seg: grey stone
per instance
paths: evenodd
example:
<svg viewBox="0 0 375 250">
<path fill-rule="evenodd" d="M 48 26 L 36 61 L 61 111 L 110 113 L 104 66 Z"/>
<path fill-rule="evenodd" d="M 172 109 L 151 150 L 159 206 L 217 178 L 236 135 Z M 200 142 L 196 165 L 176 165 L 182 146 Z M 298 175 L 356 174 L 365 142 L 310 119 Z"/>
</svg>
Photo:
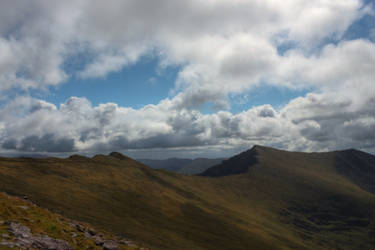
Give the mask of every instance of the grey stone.
<svg viewBox="0 0 375 250">
<path fill-rule="evenodd" d="M 105 243 L 104 242 L 103 239 L 99 236 L 95 235 L 97 236 L 93 236 L 92 238 L 95 242 L 96 245 L 101 246 Z"/>
<path fill-rule="evenodd" d="M 17 237 L 28 238 L 32 236 L 29 228 L 19 223 L 13 222 L 11 222 L 8 230 L 9 232 Z"/>
<path fill-rule="evenodd" d="M 119 244 L 130 245 L 132 246 L 135 245 L 133 242 L 127 239 L 122 239 L 118 241 Z"/>
<path fill-rule="evenodd" d="M 9 234 L 2 234 L 2 238 L 8 239 L 9 238 L 10 238 Z"/>
<path fill-rule="evenodd" d="M 15 243 L 19 246 L 21 246 L 27 248 L 31 247 L 34 241 L 34 238 L 32 237 L 28 238 L 17 238 Z"/>
<path fill-rule="evenodd" d="M 75 228 L 79 231 L 81 232 L 85 232 L 85 227 L 83 227 L 83 226 L 79 224 L 75 224 Z"/>
<path fill-rule="evenodd" d="M 89 234 L 93 236 L 97 234 L 95 230 L 91 228 L 88 229 Z"/>
<path fill-rule="evenodd" d="M 91 238 L 91 234 L 87 232 L 85 232 L 84 235 L 86 238 Z"/>
<path fill-rule="evenodd" d="M 0 245 L 3 246 L 11 247 L 11 248 L 15 247 L 19 247 L 19 245 L 13 242 L 2 241 L 1 243 L 0 241 Z"/>
<path fill-rule="evenodd" d="M 106 250 L 119 250 L 119 246 L 118 245 L 115 241 L 111 240 L 106 240 L 103 245 L 103 249 Z"/>
<path fill-rule="evenodd" d="M 5 242 L 6 245 L 11 247 L 16 246 L 24 248 L 28 248 L 32 247 L 37 249 L 52 250 L 73 250 L 69 243 L 63 240 L 51 238 L 45 235 L 39 236 L 33 236 L 29 228 L 19 223 L 11 222 L 8 231 L 17 237 L 14 243 L 9 243 Z"/>
<path fill-rule="evenodd" d="M 21 206 L 16 206 L 25 210 L 29 209 L 29 207 L 20 205 Z"/>
<path fill-rule="evenodd" d="M 58 250 L 73 250 L 69 243 L 63 240 L 58 239 L 54 239 L 47 236 L 37 236 L 32 244 L 32 247 L 39 249 Z"/>
</svg>

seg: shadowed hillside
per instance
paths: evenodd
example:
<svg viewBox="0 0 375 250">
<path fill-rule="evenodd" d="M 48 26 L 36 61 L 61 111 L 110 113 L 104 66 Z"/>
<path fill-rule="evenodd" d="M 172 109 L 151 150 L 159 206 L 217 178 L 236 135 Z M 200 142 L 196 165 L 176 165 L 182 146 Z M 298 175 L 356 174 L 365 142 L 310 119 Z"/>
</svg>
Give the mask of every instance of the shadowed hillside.
<svg viewBox="0 0 375 250">
<path fill-rule="evenodd" d="M 258 150 L 259 146 L 256 146 L 251 149 L 247 151 L 241 153 L 227 160 L 225 160 L 220 164 L 214 166 L 208 169 L 200 174 L 202 176 L 209 176 L 214 177 L 225 176 L 229 175 L 240 174 L 248 172 L 249 167 L 255 165 L 258 161 L 257 157 L 258 153 L 257 148 Z"/>
<path fill-rule="evenodd" d="M 185 176 L 161 170 L 154 170 L 118 153 L 114 153 L 109 156 L 99 155 L 92 158 L 73 156 L 67 159 L 50 158 L 46 159 L 0 159 L 0 190 L 17 195 L 27 195 L 40 205 L 62 213 L 68 217 L 88 222 L 95 226 L 136 240 L 156 249 L 359 249 L 373 249 L 375 245 L 375 226 L 374 213 L 375 209 L 374 180 L 374 156 L 354 150 L 325 153 L 298 153 L 257 146 L 209 169 L 200 176 Z"/>
</svg>

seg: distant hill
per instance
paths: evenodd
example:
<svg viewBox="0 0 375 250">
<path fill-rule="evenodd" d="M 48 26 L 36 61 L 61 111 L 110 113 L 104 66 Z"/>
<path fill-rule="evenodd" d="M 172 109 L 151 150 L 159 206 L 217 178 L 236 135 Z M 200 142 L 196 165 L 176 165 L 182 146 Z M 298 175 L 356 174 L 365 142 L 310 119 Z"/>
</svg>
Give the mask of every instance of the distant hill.
<svg viewBox="0 0 375 250">
<path fill-rule="evenodd" d="M 166 160 L 144 159 L 136 159 L 140 162 L 155 169 L 162 169 L 178 173 L 192 175 L 201 173 L 210 167 L 218 164 L 222 162 L 226 158 L 216 158 L 214 159 L 204 158 L 188 159 L 174 158 L 164 159 Z"/>
<path fill-rule="evenodd" d="M 375 249 L 375 156 L 356 150 L 350 150 L 322 153 L 308 153 L 290 152 L 259 146 L 253 148 L 204 171 L 201 176 L 187 176 L 163 170 L 156 170 L 120 154 L 100 155 L 90 158 L 76 155 L 66 159 L 50 158 L 44 159 L 0 158 L 0 190 L 19 196 L 26 195 L 41 206 L 57 212 L 69 218 L 90 223 L 94 227 L 141 242 L 153 249 Z"/>
<path fill-rule="evenodd" d="M 136 160 L 152 168 L 157 169 L 162 169 L 174 172 L 177 172 L 183 168 L 183 166 L 192 162 L 192 159 L 171 158 L 163 160 L 151 159 L 138 159 Z"/>
<path fill-rule="evenodd" d="M 288 165 L 294 168 L 307 168 L 309 165 L 312 169 L 326 166 L 326 171 L 331 170 L 340 175 L 349 179 L 354 183 L 364 189 L 375 194 L 375 156 L 358 150 L 352 149 L 322 153 L 310 153 L 290 152 L 256 145 L 250 150 L 243 152 L 207 169 L 199 175 L 204 176 L 216 177 L 247 173 L 255 166 L 272 164 L 275 166 L 285 167 Z"/>
</svg>

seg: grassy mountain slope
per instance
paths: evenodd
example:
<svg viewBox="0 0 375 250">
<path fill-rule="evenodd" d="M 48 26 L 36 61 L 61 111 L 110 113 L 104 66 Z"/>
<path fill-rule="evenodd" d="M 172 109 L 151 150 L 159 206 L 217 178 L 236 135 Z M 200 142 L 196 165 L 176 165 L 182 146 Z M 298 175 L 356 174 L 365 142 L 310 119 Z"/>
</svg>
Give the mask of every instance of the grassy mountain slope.
<svg viewBox="0 0 375 250">
<path fill-rule="evenodd" d="M 1 192 L 0 193 L 0 249 L 14 249 L 9 246 L 5 246 L 7 242 L 10 245 L 20 239 L 15 235 L 9 232 L 10 223 L 16 223 L 29 228 L 31 233 L 37 235 L 42 235 L 65 241 L 74 249 L 102 249 L 102 246 L 98 245 L 95 237 L 99 237 L 103 242 L 106 240 L 112 240 L 116 237 L 106 232 L 99 232 L 88 225 L 80 222 L 72 221 L 60 215 L 51 212 L 23 199 L 17 197 L 13 197 Z M 136 245 L 130 246 L 122 244 L 118 244 L 120 249 L 139 249 Z M 84 232 L 86 229 L 87 233 L 89 230 L 95 234 L 94 238 L 89 234 Z"/>
<path fill-rule="evenodd" d="M 348 249 L 371 249 L 375 246 L 375 242 L 372 238 L 375 234 L 374 212 L 375 204 L 375 196 L 372 190 L 374 186 L 375 156 L 355 150 L 349 150 L 326 153 L 307 153 L 289 152 L 257 146 L 252 149 L 207 170 L 201 175 L 214 177 L 225 176 L 216 179 L 227 180 L 232 177 L 238 181 L 243 178 L 247 178 L 246 182 L 250 180 L 251 188 L 263 187 L 252 194 L 251 200 L 257 195 L 261 199 L 273 199 L 268 205 L 278 207 L 282 222 L 292 226 L 292 230 L 304 240 L 315 242 L 317 246 Z"/>
<path fill-rule="evenodd" d="M 187 159 L 175 158 L 170 158 L 165 160 L 143 159 L 138 159 L 138 161 L 152 168 L 157 169 L 162 169 L 178 173 L 192 175 L 201 173 L 209 168 L 213 166 L 221 163 L 225 158 L 217 158 L 213 159 L 205 158 Z"/>
<path fill-rule="evenodd" d="M 21 195 L 27 194 L 31 199 L 42 206 L 58 212 L 70 218 L 88 222 L 95 226 L 150 245 L 154 248 L 169 249 L 206 249 L 219 247 L 228 249 L 233 247 L 237 249 L 256 247 L 262 249 L 269 249 L 271 243 L 261 238 L 245 225 L 240 227 L 240 223 L 233 223 L 232 218 L 237 218 L 236 214 L 229 209 L 221 207 L 212 200 L 199 196 L 198 190 L 194 188 L 195 178 L 176 174 L 170 172 L 153 170 L 133 160 L 115 155 L 110 156 L 98 155 L 91 159 L 80 156 L 74 156 L 68 159 L 1 159 L 0 164 L 0 189 L 12 194 Z M 209 185 L 210 181 L 203 181 L 203 186 Z"/>
<path fill-rule="evenodd" d="M 75 219 L 88 222 L 97 227 L 143 242 L 156 249 L 351 249 L 374 249 L 375 223 L 374 217 L 375 205 L 375 197 L 371 190 L 374 185 L 372 177 L 366 177 L 375 167 L 372 156 L 362 152 L 353 154 L 347 152 L 317 153 L 308 154 L 282 151 L 258 146 L 208 170 L 201 176 L 185 176 L 161 170 L 153 170 L 131 159 L 118 154 L 108 156 L 100 155 L 90 158 L 76 156 L 66 159 L 49 158 L 45 159 L 0 159 L 0 190 L 19 195 L 27 194 L 31 199 L 41 205 Z M 361 173 L 364 161 L 369 172 L 365 175 Z M 355 166 L 359 161 L 362 166 Z"/>
</svg>

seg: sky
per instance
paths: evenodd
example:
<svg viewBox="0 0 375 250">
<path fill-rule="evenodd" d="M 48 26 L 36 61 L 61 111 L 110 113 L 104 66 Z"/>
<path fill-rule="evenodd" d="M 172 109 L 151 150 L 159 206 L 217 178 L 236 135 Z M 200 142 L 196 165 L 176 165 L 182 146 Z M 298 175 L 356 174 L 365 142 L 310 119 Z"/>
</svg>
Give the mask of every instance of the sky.
<svg viewBox="0 0 375 250">
<path fill-rule="evenodd" d="M 338 150 L 354 148 L 375 154 L 375 2 L 367 0 L 224 0 L 190 1 L 160 0 L 156 1 L 134 0 L 76 0 L 56 1 L 34 0 L 2 0 L 0 11 L 0 155 L 14 155 L 35 154 L 63 156 L 74 154 L 90 155 L 118 151 L 137 158 L 200 157 L 227 157 L 258 144 L 287 150 L 308 152 Z"/>
</svg>

